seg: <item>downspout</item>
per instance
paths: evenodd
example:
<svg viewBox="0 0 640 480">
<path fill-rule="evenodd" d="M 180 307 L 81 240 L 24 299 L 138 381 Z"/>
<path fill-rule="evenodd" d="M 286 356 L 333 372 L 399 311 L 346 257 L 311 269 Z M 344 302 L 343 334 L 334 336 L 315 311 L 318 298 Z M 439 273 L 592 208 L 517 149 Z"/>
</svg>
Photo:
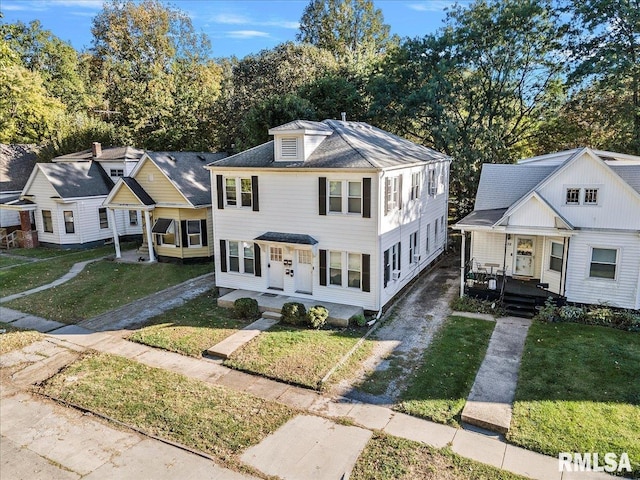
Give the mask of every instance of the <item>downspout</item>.
<svg viewBox="0 0 640 480">
<path fill-rule="evenodd" d="M 466 255 L 466 233 L 463 228 L 461 231 L 461 264 L 460 269 L 461 273 L 460 278 L 460 297 L 462 298 L 464 295 L 465 273 Z"/>
<path fill-rule="evenodd" d="M 564 247 L 564 256 L 560 282 L 561 286 L 561 295 L 566 297 L 565 293 L 566 291 L 566 270 L 568 262 L 568 256 L 569 250 L 570 238 L 566 237 L 563 241 Z"/>
</svg>

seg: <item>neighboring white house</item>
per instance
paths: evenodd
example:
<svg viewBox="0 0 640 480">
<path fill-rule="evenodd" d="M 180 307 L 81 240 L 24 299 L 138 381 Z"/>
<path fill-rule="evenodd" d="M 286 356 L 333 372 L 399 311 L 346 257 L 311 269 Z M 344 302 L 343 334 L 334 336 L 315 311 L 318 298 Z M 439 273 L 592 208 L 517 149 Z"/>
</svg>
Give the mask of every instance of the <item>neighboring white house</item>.
<svg viewBox="0 0 640 480">
<path fill-rule="evenodd" d="M 474 211 L 453 227 L 470 235 L 470 258 L 463 256 L 462 265 L 471 265 L 473 270 L 495 266 L 496 270 L 504 270 L 507 276 L 532 280 L 543 285 L 547 290 L 565 297 L 567 301 L 588 304 L 607 304 L 618 307 L 640 309 L 640 157 L 583 148 L 520 160 L 516 165 L 483 164 Z M 464 289 L 461 278 L 461 294 Z"/>
<path fill-rule="evenodd" d="M 126 211 L 110 212 L 102 205 L 114 185 L 114 180 L 128 173 L 145 152 L 129 147 L 117 147 L 102 149 L 99 143 L 94 143 L 92 149 L 56 158 L 50 163 L 40 163 L 36 164 L 20 196 L 20 201 L 12 207 L 20 210 L 33 212 L 39 244 L 55 245 L 65 248 L 83 248 L 102 244 L 113 239 L 112 226 L 116 221 L 118 233 L 123 236 L 140 236 L 142 232 L 141 219 L 137 211 L 125 212 Z"/>
<path fill-rule="evenodd" d="M 10 145 L 0 144 L 0 204 L 5 205 L 17 202 L 22 191 L 37 161 L 36 148 L 32 145 Z M 18 228 L 21 223 L 18 211 L 12 208 L 2 208 L 0 211 L 0 228 L 14 227 Z"/>
<path fill-rule="evenodd" d="M 214 230 L 216 239 L 215 264 L 217 286 L 290 295 L 303 298 L 361 306 L 367 310 L 378 311 L 445 250 L 447 239 L 447 206 L 450 157 L 364 123 L 328 120 L 316 122 L 298 120 L 269 130 L 274 140 L 209 165 L 212 185 Z"/>
</svg>

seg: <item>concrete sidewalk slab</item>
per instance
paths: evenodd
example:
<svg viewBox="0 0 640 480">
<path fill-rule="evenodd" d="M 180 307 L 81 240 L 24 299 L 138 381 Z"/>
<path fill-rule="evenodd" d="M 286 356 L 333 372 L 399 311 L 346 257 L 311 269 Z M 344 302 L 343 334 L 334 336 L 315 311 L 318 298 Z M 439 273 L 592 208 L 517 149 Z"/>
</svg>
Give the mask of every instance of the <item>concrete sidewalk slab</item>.
<svg viewBox="0 0 640 480">
<path fill-rule="evenodd" d="M 19 445 L 10 439 L 3 436 L 0 442 L 0 478 L 19 480 L 47 479 L 64 480 L 75 480 L 80 478 L 80 474 L 65 469 L 49 461 L 45 458 L 30 450 Z"/>
<path fill-rule="evenodd" d="M 355 403 L 347 416 L 352 419 L 358 424 L 369 429 L 382 430 L 389 422 L 394 414 L 389 408 L 369 404 Z"/>
<path fill-rule="evenodd" d="M 10 323 L 20 318 L 27 316 L 28 315 L 17 310 L 12 309 L 5 307 L 0 307 L 0 321 L 7 323 Z"/>
<path fill-rule="evenodd" d="M 318 393 L 299 387 L 289 386 L 276 400 L 279 402 L 295 408 L 304 410 L 309 409 L 314 402 L 318 399 L 319 395 Z"/>
<path fill-rule="evenodd" d="M 404 414 L 400 413 L 395 413 L 389 422 L 383 429 L 384 432 L 392 435 L 420 442 L 439 448 L 443 448 L 452 442 L 455 436 L 457 430 L 455 428 L 431 422 Z"/>
<path fill-rule="evenodd" d="M 517 384 L 520 362 L 528 330 L 531 324 L 530 320 L 513 317 L 504 317 L 496 320 L 496 324 L 489 343 L 485 357 L 478 371 L 461 416 L 462 421 L 477 426 L 502 433 L 508 432 L 510 426 L 512 413 L 512 403 L 514 399 Z"/>
<path fill-rule="evenodd" d="M 348 477 L 358 457 L 372 435 L 371 431 L 357 427 L 338 425 L 329 420 L 313 416 L 301 415 L 292 419 L 274 433 L 265 438 L 260 444 L 250 448 L 242 455 L 241 460 L 262 472 L 268 475 L 278 476 L 285 480 L 334 480 Z"/>
<path fill-rule="evenodd" d="M 42 333 L 46 333 L 60 328 L 66 325 L 63 323 L 46 319 L 44 318 L 31 315 L 27 315 L 12 322 L 12 326 L 28 330 L 34 330 Z"/>
<path fill-rule="evenodd" d="M 22 386 L 32 385 L 43 381 L 54 375 L 63 368 L 72 363 L 78 359 L 78 353 L 71 351 L 65 350 L 52 356 L 33 363 L 13 374 L 11 378 L 14 384 Z"/>
<path fill-rule="evenodd" d="M 501 468 L 505 453 L 506 448 L 506 444 L 499 440 L 485 436 L 481 434 L 460 429 L 458 429 L 452 443 L 452 450 L 462 456 L 490 465 Z"/>
<path fill-rule="evenodd" d="M 560 480 L 563 473 L 559 471 L 559 464 L 557 458 L 547 456 L 507 444 L 502 468 L 517 474 L 523 475 L 536 480 Z"/>
<path fill-rule="evenodd" d="M 217 344 L 209 348 L 206 352 L 210 355 L 226 359 L 234 352 L 243 346 L 262 332 L 267 330 L 277 323 L 277 320 L 265 318 L 261 318 L 240 330 L 234 333 Z"/>
<path fill-rule="evenodd" d="M 47 333 L 49 336 L 85 347 L 90 347 L 108 338 L 108 334 L 102 333 L 97 333 L 77 325 L 68 325 Z"/>
</svg>

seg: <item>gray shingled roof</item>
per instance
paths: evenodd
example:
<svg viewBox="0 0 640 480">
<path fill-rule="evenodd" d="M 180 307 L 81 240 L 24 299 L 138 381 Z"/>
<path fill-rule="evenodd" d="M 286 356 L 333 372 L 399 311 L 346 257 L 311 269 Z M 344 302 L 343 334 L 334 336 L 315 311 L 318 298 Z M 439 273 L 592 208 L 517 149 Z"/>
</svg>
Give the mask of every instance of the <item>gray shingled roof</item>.
<svg viewBox="0 0 640 480">
<path fill-rule="evenodd" d="M 255 238 L 255 240 L 260 241 L 276 242 L 294 244 L 313 245 L 318 244 L 318 241 L 314 238 L 308 235 L 304 234 L 287 233 L 279 232 L 267 232 Z"/>
<path fill-rule="evenodd" d="M 458 222 L 457 224 L 461 226 L 485 226 L 490 227 L 494 225 L 497 221 L 501 219 L 504 214 L 508 209 L 503 207 L 502 209 L 484 210 L 475 210 Z"/>
<path fill-rule="evenodd" d="M 144 153 L 144 151 L 130 146 L 119 146 L 117 147 L 110 147 L 102 148 L 101 156 L 94 158 L 99 161 L 111 161 L 134 160 L 139 160 Z M 55 157 L 52 161 L 87 161 L 93 159 L 93 153 L 92 149 L 85 150 Z"/>
<path fill-rule="evenodd" d="M 153 205 L 156 203 L 143 188 L 134 178 L 130 177 L 122 177 L 123 182 L 125 183 L 144 205 Z"/>
<path fill-rule="evenodd" d="M 323 123 L 321 122 L 302 120 L 296 120 L 286 124 L 275 127 L 270 129 L 270 131 L 277 131 L 300 130 L 304 129 L 307 130 L 312 130 L 321 131 L 332 132 L 332 129 Z"/>
<path fill-rule="evenodd" d="M 627 183 L 635 190 L 640 194 L 640 165 L 609 165 L 611 169 L 623 179 Z"/>
<path fill-rule="evenodd" d="M 334 120 L 326 120 L 321 122 L 334 132 L 324 139 L 306 161 L 292 162 L 275 162 L 273 140 L 215 163 L 212 167 L 289 168 L 385 168 L 439 160 L 449 160 L 448 156 L 433 150 L 361 122 L 345 122 Z"/>
<path fill-rule="evenodd" d="M 531 190 L 555 170 L 558 166 L 537 166 L 502 164 L 483 164 L 475 204 L 474 210 L 490 210 L 508 208 Z"/>
<path fill-rule="evenodd" d="M 30 176 L 37 161 L 36 148 L 34 145 L 19 144 L 10 145 L 0 144 L 0 192 L 17 192 L 23 189 Z"/>
<path fill-rule="evenodd" d="M 40 163 L 38 166 L 58 193 L 61 198 L 85 197 L 107 195 L 114 186 L 113 181 L 109 178 L 101 167 L 96 162 L 76 162 L 72 163 Z"/>
<path fill-rule="evenodd" d="M 193 206 L 211 205 L 211 185 L 209 172 L 203 167 L 211 162 L 215 162 L 226 157 L 227 153 L 189 152 L 147 152 L 152 161 L 170 178 L 181 192 Z"/>
</svg>

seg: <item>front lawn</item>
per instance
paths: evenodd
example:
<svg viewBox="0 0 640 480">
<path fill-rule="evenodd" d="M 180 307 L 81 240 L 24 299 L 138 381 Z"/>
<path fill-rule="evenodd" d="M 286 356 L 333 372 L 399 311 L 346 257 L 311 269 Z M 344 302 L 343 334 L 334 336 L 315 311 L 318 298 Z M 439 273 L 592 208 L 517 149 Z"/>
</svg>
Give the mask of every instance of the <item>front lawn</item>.
<svg viewBox="0 0 640 480">
<path fill-rule="evenodd" d="M 320 381 L 357 342 L 367 330 L 346 328 L 342 329 L 300 329 L 284 325 L 276 325 L 261 334 L 232 354 L 223 364 L 245 371 L 262 375 L 274 379 L 315 389 L 321 388 Z M 359 360 L 366 357 L 370 352 L 373 344 L 366 340 L 348 364 L 341 370 L 342 379 L 350 374 L 350 369 L 355 369 Z"/>
<path fill-rule="evenodd" d="M 216 296 L 210 291 L 194 299 L 151 319 L 149 325 L 133 333 L 127 339 L 143 344 L 195 357 L 201 357 L 202 352 L 223 340 L 249 323 L 232 318 L 231 311 L 216 305 Z"/>
<path fill-rule="evenodd" d="M 7 296 L 50 283 L 66 274 L 75 263 L 108 255 L 115 253 L 112 245 L 98 248 L 71 252 L 63 250 L 46 249 L 42 248 L 30 250 L 25 250 L 19 254 L 33 253 L 33 258 L 40 258 L 40 261 L 27 263 L 0 271 L 0 295 Z"/>
<path fill-rule="evenodd" d="M 544 324 L 535 322 L 530 328 L 523 355 L 510 430 L 507 437 L 512 443 L 556 457 L 559 452 L 598 452 L 601 459 L 606 452 L 629 454 L 635 476 L 640 474 L 640 354 L 640 335 L 610 328 L 569 323 Z"/>
<path fill-rule="evenodd" d="M 180 265 L 161 263 L 147 263 L 131 264 L 102 260 L 89 265 L 77 276 L 62 285 L 9 302 L 5 306 L 53 320 L 71 324 L 90 318 L 194 277 L 210 272 L 212 268 L 211 264 Z M 47 265 L 51 262 L 41 262 L 33 266 Z M 13 271 L 24 267 L 17 267 Z"/>
<path fill-rule="evenodd" d="M 408 414 L 442 423 L 458 426 L 461 413 L 476 376 L 478 370 L 484 358 L 495 324 L 494 322 L 463 317 L 451 316 L 446 321 L 433 339 L 429 347 L 424 354 L 422 365 L 410 380 L 408 387 L 401 395 L 401 402 L 396 409 Z"/>
<path fill-rule="evenodd" d="M 295 411 L 285 406 L 249 395 L 200 382 L 165 370 L 149 367 L 125 358 L 103 354 L 92 354 L 71 365 L 44 383 L 41 389 L 44 393 L 97 412 L 138 428 L 148 433 L 169 439 L 213 455 L 222 466 L 240 469 L 240 464 L 238 457 L 245 449 L 258 443 L 293 417 Z"/>
<path fill-rule="evenodd" d="M 6 255 L 0 254 L 0 268 L 8 267 L 13 266 L 19 265 L 25 263 L 30 262 L 30 260 L 26 258 L 22 258 L 12 257 Z"/>
<path fill-rule="evenodd" d="M 14 327 L 11 324 L 0 322 L 0 330 L 4 330 L 4 332 L 0 334 L 0 356 L 11 351 L 20 349 L 34 342 L 42 339 L 45 336 L 36 331 L 30 330 L 26 330 Z"/>
<path fill-rule="evenodd" d="M 368 443 L 358 459 L 349 479 L 356 480 L 368 480 L 372 479 L 381 480 L 525 480 L 525 478 L 515 474 L 459 456 L 448 449 L 437 449 L 421 443 L 399 438 L 376 432 Z"/>
</svg>

